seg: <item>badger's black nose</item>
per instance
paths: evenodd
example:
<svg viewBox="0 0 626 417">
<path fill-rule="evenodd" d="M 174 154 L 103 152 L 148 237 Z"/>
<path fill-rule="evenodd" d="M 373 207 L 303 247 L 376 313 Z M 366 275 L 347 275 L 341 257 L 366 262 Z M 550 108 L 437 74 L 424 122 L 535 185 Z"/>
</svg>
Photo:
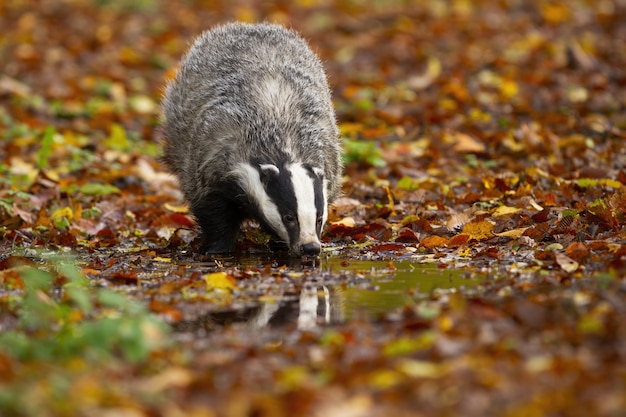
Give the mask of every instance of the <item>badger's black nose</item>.
<svg viewBox="0 0 626 417">
<path fill-rule="evenodd" d="M 302 255 L 314 256 L 319 255 L 320 251 L 321 253 L 321 248 L 320 244 L 314 242 L 310 242 L 302 245 L 301 244 L 300 251 Z"/>
</svg>

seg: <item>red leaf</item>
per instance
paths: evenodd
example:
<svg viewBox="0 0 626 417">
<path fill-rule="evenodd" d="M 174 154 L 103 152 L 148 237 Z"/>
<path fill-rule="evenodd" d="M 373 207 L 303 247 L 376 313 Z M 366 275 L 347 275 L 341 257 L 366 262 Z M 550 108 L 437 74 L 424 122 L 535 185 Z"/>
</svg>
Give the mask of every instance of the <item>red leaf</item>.
<svg viewBox="0 0 626 417">
<path fill-rule="evenodd" d="M 156 227 L 164 226 L 167 227 L 176 227 L 174 228 L 183 227 L 192 228 L 196 225 L 189 217 L 183 214 L 179 213 L 168 213 L 157 217 L 153 222 L 152 220 L 151 226 Z"/>
<path fill-rule="evenodd" d="M 120 285 L 137 285 L 139 278 L 135 272 L 116 272 L 109 276 L 104 277 L 111 282 Z"/>
<path fill-rule="evenodd" d="M 470 237 L 469 235 L 465 234 L 460 234 L 451 238 L 448 242 L 447 246 L 452 248 L 457 247 L 458 247 L 467 243 Z"/>
<path fill-rule="evenodd" d="M 382 244 L 373 246 L 371 249 L 373 251 L 395 251 L 404 250 L 405 246 L 400 244 L 394 243 L 385 243 L 387 244 Z"/>
<path fill-rule="evenodd" d="M 406 243 L 415 243 L 419 241 L 419 237 L 416 233 L 409 229 L 403 228 L 398 237 L 395 240 L 395 242 Z"/>
</svg>

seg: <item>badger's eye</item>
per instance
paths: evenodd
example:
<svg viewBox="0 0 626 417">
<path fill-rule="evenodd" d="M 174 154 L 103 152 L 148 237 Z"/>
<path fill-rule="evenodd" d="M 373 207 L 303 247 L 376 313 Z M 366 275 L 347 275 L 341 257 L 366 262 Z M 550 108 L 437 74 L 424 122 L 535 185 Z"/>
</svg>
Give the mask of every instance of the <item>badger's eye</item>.
<svg viewBox="0 0 626 417">
<path fill-rule="evenodd" d="M 318 216 L 316 221 L 317 225 L 317 226 L 321 226 L 323 222 L 323 218 L 322 216 Z"/>
<path fill-rule="evenodd" d="M 292 225 L 296 223 L 296 220 L 294 216 L 290 214 L 287 214 L 283 216 L 283 220 L 286 225 Z"/>
</svg>

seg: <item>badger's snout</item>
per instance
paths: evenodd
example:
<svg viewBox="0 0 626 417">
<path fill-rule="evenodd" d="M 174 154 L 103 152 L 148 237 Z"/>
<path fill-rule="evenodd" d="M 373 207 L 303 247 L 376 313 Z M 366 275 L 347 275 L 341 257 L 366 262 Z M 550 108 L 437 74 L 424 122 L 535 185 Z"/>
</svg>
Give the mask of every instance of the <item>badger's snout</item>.
<svg viewBox="0 0 626 417">
<path fill-rule="evenodd" d="M 302 244 L 300 247 L 300 255 L 312 256 L 316 256 L 320 254 L 321 250 L 321 246 L 320 243 L 316 242 L 308 242 L 310 243 Z"/>
</svg>

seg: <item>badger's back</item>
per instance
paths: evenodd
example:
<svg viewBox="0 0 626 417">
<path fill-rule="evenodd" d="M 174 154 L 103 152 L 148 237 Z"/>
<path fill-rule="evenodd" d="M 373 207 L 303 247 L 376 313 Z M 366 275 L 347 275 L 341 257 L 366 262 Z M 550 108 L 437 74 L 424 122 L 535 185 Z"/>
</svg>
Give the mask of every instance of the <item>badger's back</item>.
<svg viewBox="0 0 626 417">
<path fill-rule="evenodd" d="M 331 186 L 329 198 L 333 199 L 338 192 L 337 178 L 340 168 L 338 136 L 330 95 L 323 68 L 319 60 L 297 34 L 278 25 L 230 23 L 203 33 L 194 43 L 181 63 L 176 79 L 168 85 L 163 103 L 165 144 L 165 162 L 173 172 L 178 174 L 184 192 L 190 200 L 205 191 L 197 188 L 198 184 L 213 184 L 239 163 L 255 158 L 261 163 L 276 163 L 283 159 L 321 166 Z M 199 165 L 208 168 L 198 172 Z"/>
</svg>

